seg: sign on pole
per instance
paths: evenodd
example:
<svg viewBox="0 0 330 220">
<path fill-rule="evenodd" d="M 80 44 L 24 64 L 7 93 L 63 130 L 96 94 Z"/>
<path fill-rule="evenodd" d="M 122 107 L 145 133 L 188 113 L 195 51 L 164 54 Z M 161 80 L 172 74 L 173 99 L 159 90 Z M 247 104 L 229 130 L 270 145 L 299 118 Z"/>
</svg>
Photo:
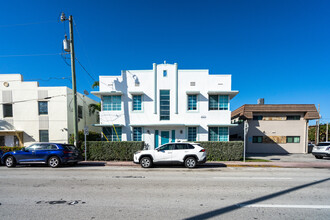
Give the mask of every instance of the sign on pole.
<svg viewBox="0 0 330 220">
<path fill-rule="evenodd" d="M 84 140 L 85 146 L 85 161 L 87 161 L 87 146 L 86 148 L 87 135 L 89 135 L 89 131 L 88 126 L 85 126 L 84 129 L 84 136 L 85 142 Z"/>
</svg>

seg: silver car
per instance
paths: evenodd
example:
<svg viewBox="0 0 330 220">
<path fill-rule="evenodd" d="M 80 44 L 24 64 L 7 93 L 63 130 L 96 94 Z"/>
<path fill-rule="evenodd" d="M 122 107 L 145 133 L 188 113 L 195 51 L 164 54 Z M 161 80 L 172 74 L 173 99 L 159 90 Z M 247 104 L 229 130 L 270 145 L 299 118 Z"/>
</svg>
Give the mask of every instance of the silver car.
<svg viewBox="0 0 330 220">
<path fill-rule="evenodd" d="M 330 157 L 330 142 L 321 142 L 319 143 L 315 146 L 313 147 L 312 154 L 318 159 L 322 159 L 324 157 Z"/>
</svg>

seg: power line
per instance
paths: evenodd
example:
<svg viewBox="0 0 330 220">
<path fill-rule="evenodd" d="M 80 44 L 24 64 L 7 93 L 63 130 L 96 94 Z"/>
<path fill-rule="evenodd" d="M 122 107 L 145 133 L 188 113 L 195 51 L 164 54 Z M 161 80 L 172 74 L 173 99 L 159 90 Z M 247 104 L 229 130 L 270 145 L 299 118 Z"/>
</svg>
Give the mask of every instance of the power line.
<svg viewBox="0 0 330 220">
<path fill-rule="evenodd" d="M 50 20 L 48 21 L 35 22 L 27 23 L 14 24 L 4 25 L 0 25 L 0 28 L 8 27 L 21 26 L 33 25 L 38 24 L 52 23 L 56 23 L 59 22 L 54 20 Z"/>
<path fill-rule="evenodd" d="M 13 55 L 0 55 L 0 57 L 21 57 L 36 56 L 48 56 L 57 55 L 61 55 L 61 53 L 54 53 L 52 54 L 29 54 Z"/>
<path fill-rule="evenodd" d="M 89 76 L 93 81 L 96 81 L 98 81 L 94 79 L 96 78 L 93 78 L 93 77 L 86 69 L 80 62 L 77 58 L 74 59 L 76 59 L 78 63 Z"/>
</svg>

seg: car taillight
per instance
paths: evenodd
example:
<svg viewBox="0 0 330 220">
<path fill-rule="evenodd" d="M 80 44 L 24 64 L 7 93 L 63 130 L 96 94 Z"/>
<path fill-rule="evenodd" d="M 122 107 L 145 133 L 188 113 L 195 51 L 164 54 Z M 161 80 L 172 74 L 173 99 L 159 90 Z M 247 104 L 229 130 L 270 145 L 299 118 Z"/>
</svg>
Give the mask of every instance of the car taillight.
<svg viewBox="0 0 330 220">
<path fill-rule="evenodd" d="M 207 150 L 203 149 L 201 150 L 199 151 L 201 152 L 205 152 Z"/>
<path fill-rule="evenodd" d="M 63 151 L 63 153 L 67 154 L 72 153 L 74 152 L 70 151 Z"/>
</svg>

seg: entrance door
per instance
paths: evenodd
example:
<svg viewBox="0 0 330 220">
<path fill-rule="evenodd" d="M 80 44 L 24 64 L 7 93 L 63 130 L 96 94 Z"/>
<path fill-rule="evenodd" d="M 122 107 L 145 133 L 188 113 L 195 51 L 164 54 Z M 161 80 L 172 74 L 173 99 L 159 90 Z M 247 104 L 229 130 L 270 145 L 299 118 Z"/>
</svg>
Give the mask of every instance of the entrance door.
<svg viewBox="0 0 330 220">
<path fill-rule="evenodd" d="M 168 131 L 161 131 L 161 145 L 168 143 L 169 143 L 170 132 Z"/>
</svg>

